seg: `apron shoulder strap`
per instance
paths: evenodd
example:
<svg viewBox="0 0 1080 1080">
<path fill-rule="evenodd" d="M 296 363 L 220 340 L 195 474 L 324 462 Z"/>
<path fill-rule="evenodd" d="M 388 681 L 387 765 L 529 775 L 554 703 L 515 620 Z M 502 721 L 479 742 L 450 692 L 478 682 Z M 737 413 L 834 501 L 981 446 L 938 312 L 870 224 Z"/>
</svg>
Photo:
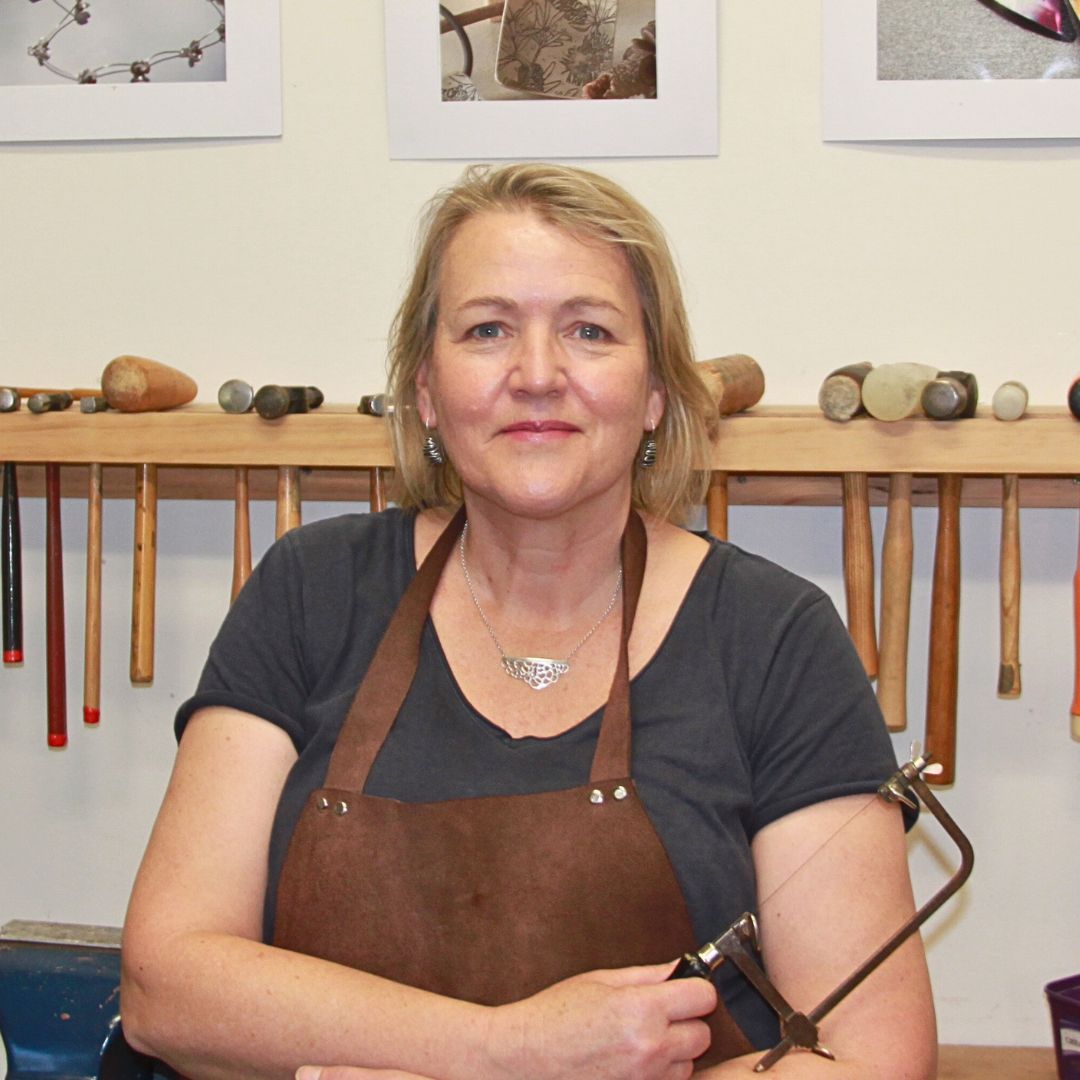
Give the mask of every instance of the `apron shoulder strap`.
<svg viewBox="0 0 1080 1080">
<path fill-rule="evenodd" d="M 631 722 L 628 647 L 642 585 L 647 555 L 647 539 L 642 517 L 632 508 L 622 538 L 621 553 L 623 569 L 623 609 L 620 651 L 608 700 L 605 707 L 590 775 L 590 783 L 623 778 L 631 776 Z"/>
<path fill-rule="evenodd" d="M 362 791 L 371 768 L 410 688 L 418 665 L 422 633 L 443 568 L 465 523 L 465 509 L 463 505 L 438 538 L 409 584 L 383 636 L 347 714 L 330 760 L 325 786 Z"/>
</svg>

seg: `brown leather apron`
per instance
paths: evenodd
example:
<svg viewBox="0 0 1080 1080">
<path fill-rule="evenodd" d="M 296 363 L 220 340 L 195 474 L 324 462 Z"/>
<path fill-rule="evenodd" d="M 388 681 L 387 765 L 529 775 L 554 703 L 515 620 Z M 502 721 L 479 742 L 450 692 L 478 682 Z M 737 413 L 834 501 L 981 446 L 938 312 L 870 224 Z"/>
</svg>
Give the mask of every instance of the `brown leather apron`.
<svg viewBox="0 0 1080 1080">
<path fill-rule="evenodd" d="M 622 543 L 624 586 L 622 641 L 618 665 L 604 713 L 588 784 L 574 789 L 526 795 L 465 798 L 432 803 L 410 803 L 362 794 L 370 769 L 413 681 L 431 598 L 465 520 L 461 510 L 439 538 L 403 596 L 352 703 L 330 761 L 325 784 L 308 797 L 289 847 L 278 887 L 274 944 L 441 994 L 492 1006 L 522 999 L 568 976 L 590 970 L 669 961 L 698 946 L 675 871 L 630 779 L 630 700 L 627 647 L 644 571 L 647 538 L 640 517 L 632 512 Z M 700 1064 L 715 1063 L 753 1049 L 722 1004 L 709 1019 L 714 1042 Z"/>
</svg>

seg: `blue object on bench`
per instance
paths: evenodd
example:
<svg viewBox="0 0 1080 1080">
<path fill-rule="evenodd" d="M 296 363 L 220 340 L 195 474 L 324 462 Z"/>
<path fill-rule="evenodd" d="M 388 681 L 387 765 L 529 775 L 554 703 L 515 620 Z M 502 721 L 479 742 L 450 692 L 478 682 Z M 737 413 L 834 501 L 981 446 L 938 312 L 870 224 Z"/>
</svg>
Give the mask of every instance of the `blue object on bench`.
<svg viewBox="0 0 1080 1080">
<path fill-rule="evenodd" d="M 15 921 L 0 927 L 0 1029 L 8 1063 L 8 1080 L 153 1080 L 174 1075 L 147 1057 L 131 1049 L 122 1036 L 119 999 L 120 967 L 119 931 L 111 928 Z"/>
</svg>

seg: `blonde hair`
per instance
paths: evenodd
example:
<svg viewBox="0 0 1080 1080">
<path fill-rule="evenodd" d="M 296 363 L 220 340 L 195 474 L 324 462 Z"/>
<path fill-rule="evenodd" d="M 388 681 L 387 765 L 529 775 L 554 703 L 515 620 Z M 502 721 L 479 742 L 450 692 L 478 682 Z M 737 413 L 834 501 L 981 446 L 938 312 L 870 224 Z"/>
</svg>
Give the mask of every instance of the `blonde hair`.
<svg viewBox="0 0 1080 1080">
<path fill-rule="evenodd" d="M 531 211 L 547 223 L 588 238 L 618 245 L 626 254 L 642 306 L 651 370 L 666 391 L 666 407 L 655 434 L 658 446 L 657 463 L 652 469 L 634 468 L 632 503 L 639 509 L 680 523 L 703 498 L 707 487 L 710 434 L 715 431 L 716 406 L 695 367 L 691 339 L 677 272 L 661 226 L 643 206 L 610 179 L 581 169 L 552 164 L 534 163 L 469 167 L 458 183 L 434 196 L 422 220 L 420 241 L 411 282 L 390 329 L 388 389 L 395 406 L 390 422 L 396 465 L 396 501 L 403 506 L 425 507 L 457 504 L 462 500 L 461 483 L 451 461 L 434 468 L 421 453 L 425 431 L 417 410 L 416 375 L 432 350 L 438 311 L 440 274 L 446 251 L 457 229 L 472 216 L 486 212 Z"/>
</svg>

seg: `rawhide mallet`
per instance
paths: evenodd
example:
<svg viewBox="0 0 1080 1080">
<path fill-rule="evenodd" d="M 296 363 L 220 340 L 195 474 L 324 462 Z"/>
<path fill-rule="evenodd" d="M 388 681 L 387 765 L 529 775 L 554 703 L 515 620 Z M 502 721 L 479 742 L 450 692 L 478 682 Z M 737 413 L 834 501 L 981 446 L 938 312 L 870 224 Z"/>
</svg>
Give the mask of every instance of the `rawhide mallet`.
<svg viewBox="0 0 1080 1080">
<path fill-rule="evenodd" d="M 199 388 L 193 379 L 175 368 L 157 361 L 131 355 L 122 355 L 109 362 L 104 369 L 101 380 L 102 392 L 111 408 L 130 413 L 167 410 L 190 402 L 196 397 Z"/>
<path fill-rule="evenodd" d="M 157 464 L 146 463 L 136 467 L 136 490 L 130 679 L 136 686 L 153 682 L 154 658 L 154 614 L 156 579 Z M 134 413 L 166 410 L 188 403 L 195 398 L 198 389 L 194 379 L 169 365 L 138 356 L 122 355 L 111 361 L 102 374 L 102 392 L 111 407 L 121 412 Z"/>
<path fill-rule="evenodd" d="M 697 362 L 696 367 L 716 405 L 719 416 L 727 416 L 750 409 L 762 399 L 765 387 L 765 377 L 760 365 L 751 357 L 745 354 L 731 354 Z M 722 540 L 728 539 L 728 474 L 723 471 L 713 471 L 707 496 L 707 528 L 711 534 Z"/>
<path fill-rule="evenodd" d="M 862 389 L 865 378 L 874 366 L 866 361 L 843 366 L 832 371 L 823 381 L 819 391 L 818 400 L 821 411 L 828 419 L 840 422 L 846 422 L 855 416 L 865 412 L 862 396 Z"/>
</svg>

